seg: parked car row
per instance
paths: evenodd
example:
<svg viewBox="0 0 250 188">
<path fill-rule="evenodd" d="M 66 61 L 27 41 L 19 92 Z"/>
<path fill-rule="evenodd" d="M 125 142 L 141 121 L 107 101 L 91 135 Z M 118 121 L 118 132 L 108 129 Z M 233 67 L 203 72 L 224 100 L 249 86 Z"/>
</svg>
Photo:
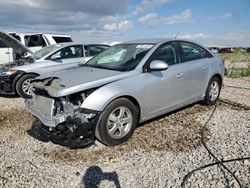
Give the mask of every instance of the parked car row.
<svg viewBox="0 0 250 188">
<path fill-rule="evenodd" d="M 29 49 L 23 45 L 18 41 L 6 34 L 0 32 L 0 40 L 5 42 L 8 46 L 13 48 L 20 56 L 20 59 L 0 66 L 0 94 L 14 95 L 18 95 L 24 98 L 31 98 L 31 86 L 30 81 L 34 78 L 42 74 L 55 72 L 64 69 L 70 68 L 77 67 L 99 53 L 105 50 L 110 47 L 108 45 L 96 44 L 79 44 L 71 42 L 56 44 L 45 47 L 39 50 L 34 53 Z"/>
<path fill-rule="evenodd" d="M 209 51 L 210 50 L 214 53 L 216 54 L 221 53 L 233 53 L 237 51 L 239 51 L 243 53 L 250 53 L 250 48 L 240 47 L 235 48 L 229 47 L 220 48 L 218 47 L 209 47 Z"/>
<path fill-rule="evenodd" d="M 240 51 L 244 53 L 250 53 L 250 48 L 246 47 L 248 48 L 240 48 Z"/>
<path fill-rule="evenodd" d="M 40 73 L 42 75 L 29 80 L 28 83 L 32 86 L 30 90 L 31 98 L 25 100 L 27 110 L 34 115 L 37 119 L 29 133 L 34 137 L 42 141 L 48 142 L 48 141 L 74 148 L 85 147 L 93 143 L 96 139 L 109 146 L 113 146 L 121 144 L 130 138 L 138 124 L 195 102 L 203 101 L 208 105 L 215 104 L 219 97 L 224 73 L 224 63 L 220 56 L 214 54 L 209 50 L 201 45 L 188 40 L 172 39 L 144 39 L 140 40 L 135 40 L 117 44 L 103 51 L 86 62 L 70 68 L 67 66 L 59 71 L 52 66 L 51 71 Z M 71 51 L 72 52 L 63 52 L 63 55 L 71 54 L 76 55 L 77 50 L 73 44 L 70 46 L 63 44 L 59 48 L 58 44 L 53 47 L 58 49 L 48 54 L 46 60 L 47 64 L 62 61 L 62 49 L 70 47 Z M 85 48 L 76 43 L 77 47 Z M 13 70 L 11 67 L 7 72 Z M 36 67 L 38 70 L 43 68 Z M 12 74 L 4 72 L 8 75 Z"/>
<path fill-rule="evenodd" d="M 72 42 L 71 36 L 67 35 L 52 34 L 36 33 L 20 33 L 12 32 L 8 34 L 10 35 L 16 39 L 21 43 L 27 47 L 32 51 L 34 52 L 46 46 L 52 45 L 54 44 L 68 42 Z M 0 64 L 2 64 L 16 60 L 20 58 L 20 54 L 15 53 L 12 48 L 10 48 L 8 44 L 1 40 L 0 43 L 0 55 L 1 59 Z"/>
</svg>

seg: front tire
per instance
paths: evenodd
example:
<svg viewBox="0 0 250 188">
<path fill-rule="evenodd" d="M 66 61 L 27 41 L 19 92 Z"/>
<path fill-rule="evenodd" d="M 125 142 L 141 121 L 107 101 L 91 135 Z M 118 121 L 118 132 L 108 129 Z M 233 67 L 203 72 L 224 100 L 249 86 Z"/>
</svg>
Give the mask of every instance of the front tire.
<svg viewBox="0 0 250 188">
<path fill-rule="evenodd" d="M 134 104 L 129 100 L 124 98 L 121 98 L 114 101 L 107 106 L 101 115 L 98 123 L 96 128 L 97 130 L 97 138 L 106 145 L 111 146 L 119 145 L 120 144 L 128 140 L 132 135 L 138 121 L 138 110 Z"/>
<path fill-rule="evenodd" d="M 218 100 L 220 95 L 221 85 L 222 84 L 219 78 L 217 77 L 213 77 L 210 81 L 207 88 L 205 96 L 205 100 L 204 100 L 207 105 L 214 105 L 217 101 Z"/>
<path fill-rule="evenodd" d="M 17 81 L 16 86 L 16 91 L 19 96 L 25 98 L 25 99 L 30 98 L 32 98 L 31 91 L 31 86 L 30 81 L 36 77 L 38 76 L 34 74 L 27 74 L 25 75 L 24 75 Z"/>
</svg>

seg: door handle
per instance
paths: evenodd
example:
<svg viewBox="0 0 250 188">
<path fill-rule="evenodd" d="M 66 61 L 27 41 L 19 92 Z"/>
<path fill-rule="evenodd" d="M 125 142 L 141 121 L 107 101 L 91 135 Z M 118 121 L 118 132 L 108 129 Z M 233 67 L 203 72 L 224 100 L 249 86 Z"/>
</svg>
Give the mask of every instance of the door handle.
<svg viewBox="0 0 250 188">
<path fill-rule="evenodd" d="M 204 70 L 208 69 L 208 66 L 204 66 L 203 68 L 202 66 L 202 70 Z"/>
<path fill-rule="evenodd" d="M 178 78 L 179 78 L 183 77 L 183 73 L 180 73 L 175 76 Z"/>
<path fill-rule="evenodd" d="M 10 52 L 5 52 L 5 54 L 10 54 Z"/>
</svg>

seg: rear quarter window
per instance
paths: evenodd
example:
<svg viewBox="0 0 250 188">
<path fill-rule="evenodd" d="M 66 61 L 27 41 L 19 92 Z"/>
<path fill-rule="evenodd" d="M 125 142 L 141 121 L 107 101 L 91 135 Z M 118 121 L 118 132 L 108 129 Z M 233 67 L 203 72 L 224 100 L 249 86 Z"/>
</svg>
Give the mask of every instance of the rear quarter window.
<svg viewBox="0 0 250 188">
<path fill-rule="evenodd" d="M 69 37 L 59 37 L 53 36 L 52 38 L 54 39 L 56 43 L 61 43 L 68 42 L 72 42 L 72 39 Z"/>
<path fill-rule="evenodd" d="M 90 56 L 95 56 L 109 48 L 109 46 L 101 45 L 91 45 L 87 46 L 87 55 Z"/>
</svg>

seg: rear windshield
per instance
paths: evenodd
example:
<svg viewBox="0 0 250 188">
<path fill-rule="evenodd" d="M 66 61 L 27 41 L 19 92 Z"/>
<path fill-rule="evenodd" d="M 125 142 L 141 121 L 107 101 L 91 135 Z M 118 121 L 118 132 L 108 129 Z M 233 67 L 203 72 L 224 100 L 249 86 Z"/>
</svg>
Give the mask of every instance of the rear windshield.
<svg viewBox="0 0 250 188">
<path fill-rule="evenodd" d="M 68 42 L 72 42 L 72 41 L 71 37 L 59 37 L 53 36 L 53 40 L 54 39 L 56 43 L 61 43 Z"/>
</svg>

